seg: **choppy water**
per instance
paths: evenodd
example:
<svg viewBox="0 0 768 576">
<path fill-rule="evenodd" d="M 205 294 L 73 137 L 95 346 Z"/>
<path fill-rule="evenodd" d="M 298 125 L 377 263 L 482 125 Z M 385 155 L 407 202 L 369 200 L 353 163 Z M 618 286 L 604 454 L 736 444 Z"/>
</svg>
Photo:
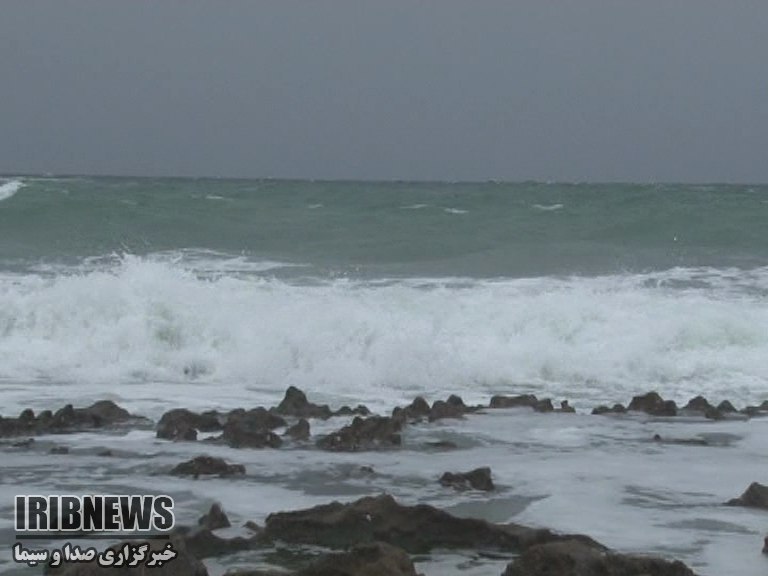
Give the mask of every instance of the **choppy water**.
<svg viewBox="0 0 768 576">
<path fill-rule="evenodd" d="M 652 389 L 680 402 L 701 393 L 714 402 L 759 403 L 768 397 L 768 186 L 736 186 L 358 183 L 78 178 L 0 179 L 0 395 L 3 415 L 111 397 L 133 411 L 153 417 L 180 405 L 202 409 L 276 404 L 287 385 L 299 385 L 317 402 L 360 403 L 385 411 L 422 393 L 433 400 L 455 391 L 469 402 L 486 401 L 491 394 L 528 392 L 567 399 L 581 411 Z M 740 439 L 714 459 L 697 447 L 642 450 L 653 428 L 601 419 L 557 420 L 457 425 L 475 441 L 461 461 L 493 466 L 513 503 L 542 491 L 547 497 L 519 509 L 508 503 L 496 510 L 508 510 L 510 519 L 588 533 L 620 549 L 658 551 L 682 557 L 712 576 L 755 546 L 759 558 L 760 530 L 752 513 L 717 508 L 720 501 L 739 494 L 767 462 L 758 422 L 717 424 Z M 262 491 L 247 512 L 258 518 L 270 511 L 325 501 L 314 493 L 331 480 L 304 476 L 344 462 L 345 456 L 303 455 L 300 471 L 274 453 L 275 478 L 245 479 Z M 64 485 L 125 482 L 143 486 L 141 470 L 157 468 L 152 459 L 181 456 L 186 447 L 142 449 L 148 437 L 121 439 L 147 466 L 123 462 L 69 476 Z M 392 470 L 391 489 L 409 499 L 445 503 L 425 477 L 450 463 L 435 459 L 426 472 L 422 454 L 371 458 Z M 2 486 L 6 493 L 28 476 L 35 455 L 17 456 Z M 172 489 L 227 501 L 233 490 L 228 483 L 203 494 L 184 484 Z M 594 469 L 608 451 L 610 466 Z M 744 564 L 737 573 L 748 574 L 757 564 Z M 725 459 L 730 473 L 716 480 Z M 726 543 L 734 552 L 718 557 Z M 639 449 L 641 456 L 620 456 Z"/>
</svg>

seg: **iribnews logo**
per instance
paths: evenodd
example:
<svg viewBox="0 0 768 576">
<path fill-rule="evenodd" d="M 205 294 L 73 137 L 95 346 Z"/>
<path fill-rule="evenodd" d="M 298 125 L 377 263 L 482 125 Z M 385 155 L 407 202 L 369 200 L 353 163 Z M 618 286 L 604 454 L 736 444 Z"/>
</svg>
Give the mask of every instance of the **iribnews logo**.
<svg viewBox="0 0 768 576">
<path fill-rule="evenodd" d="M 92 538 L 100 533 L 145 532 L 168 532 L 175 526 L 174 500 L 168 495 L 16 495 L 15 500 L 15 530 L 19 538 L 21 532 L 28 537 L 34 537 L 34 533 L 47 533 L 44 537 L 52 537 L 52 531 L 63 537 L 69 538 L 76 537 L 74 533 L 80 533 L 84 537 Z M 142 537 L 153 537 L 143 533 Z"/>
</svg>

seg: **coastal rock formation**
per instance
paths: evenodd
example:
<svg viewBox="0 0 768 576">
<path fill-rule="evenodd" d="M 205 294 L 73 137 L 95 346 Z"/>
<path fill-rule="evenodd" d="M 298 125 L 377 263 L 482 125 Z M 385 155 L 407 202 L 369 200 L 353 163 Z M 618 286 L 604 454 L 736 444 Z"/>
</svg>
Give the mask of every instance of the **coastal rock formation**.
<svg viewBox="0 0 768 576">
<path fill-rule="evenodd" d="M 221 458 L 202 455 L 185 462 L 178 464 L 169 472 L 174 475 L 198 477 L 202 475 L 214 475 L 220 477 L 227 477 L 245 475 L 245 469 L 243 465 L 237 464 L 228 464 Z"/>
<path fill-rule="evenodd" d="M 445 401 L 439 400 L 434 402 L 428 414 L 428 420 L 431 422 L 446 418 L 459 419 L 463 418 L 465 414 L 477 411 L 479 407 L 467 407 L 460 396 L 454 395 L 450 395 Z"/>
<path fill-rule="evenodd" d="M 695 576 L 694 572 L 679 561 L 669 561 L 659 558 L 631 556 L 603 551 L 578 540 L 564 540 L 557 542 L 550 542 L 532 546 L 523 551 L 521 555 L 508 565 L 502 576 Z"/>
<path fill-rule="evenodd" d="M 537 412 L 551 412 L 555 410 L 551 400 L 547 398 L 539 400 L 535 395 L 529 394 L 513 396 L 496 395 L 491 398 L 489 408 L 504 408 L 527 407 Z"/>
<path fill-rule="evenodd" d="M 593 409 L 591 413 L 594 415 L 611 414 L 623 414 L 627 412 L 627 410 L 622 404 L 618 403 L 610 407 L 603 405 L 601 405 Z"/>
<path fill-rule="evenodd" d="M 402 444 L 401 433 L 403 424 L 401 420 L 382 416 L 371 416 L 364 418 L 358 416 L 354 418 L 353 422 L 349 425 L 320 439 L 317 443 L 318 447 L 324 450 L 350 452 L 355 451 L 377 449 L 398 447 Z"/>
<path fill-rule="evenodd" d="M 310 435 L 310 427 L 309 422 L 302 417 L 297 423 L 287 429 L 284 435 L 289 437 L 295 441 L 305 441 L 309 439 Z"/>
<path fill-rule="evenodd" d="M 361 404 L 355 408 L 344 406 L 336 412 L 332 411 L 328 405 L 319 405 L 309 402 L 305 393 L 301 390 L 291 385 L 286 391 L 283 399 L 277 407 L 271 411 L 281 415 L 302 418 L 310 418 L 327 419 L 333 416 L 343 416 L 358 415 L 365 416 L 370 414 L 370 410 Z"/>
<path fill-rule="evenodd" d="M 491 549 L 517 551 L 535 543 L 557 540 L 564 538 L 547 530 L 534 529 L 512 524 L 496 525 L 479 519 L 459 518 L 428 505 L 404 506 L 398 503 L 389 494 L 373 497 L 365 497 L 351 503 L 343 504 L 336 502 L 303 510 L 271 514 L 266 518 L 265 533 L 266 538 L 289 542 L 324 546 L 332 548 L 347 548 L 359 544 L 382 541 L 414 553 L 426 552 L 434 548 L 464 548 Z M 578 537 L 587 543 L 602 549 L 600 545 L 586 537 Z"/>
<path fill-rule="evenodd" d="M 764 509 L 768 510 L 768 487 L 757 482 L 753 482 L 742 495 L 738 498 L 733 499 L 727 502 L 727 505 L 732 506 L 740 506 Z"/>
<path fill-rule="evenodd" d="M 132 415 L 126 410 L 109 400 L 102 400 L 84 408 L 75 408 L 69 403 L 54 413 L 49 410 L 43 410 L 37 417 L 31 409 L 26 409 L 16 418 L 0 418 L 0 437 L 6 437 L 68 433 L 108 428 L 120 425 L 143 425 L 147 423 L 146 419 Z"/>
<path fill-rule="evenodd" d="M 483 491 L 493 491 L 495 487 L 492 480 L 490 467 L 481 467 L 465 473 L 455 473 L 447 472 L 443 474 L 439 481 L 441 485 L 459 490 L 473 489 Z"/>
<path fill-rule="evenodd" d="M 163 439 L 174 440 L 193 441 L 197 439 L 197 431 L 203 431 L 204 432 L 221 430 L 223 416 L 213 411 L 206 412 L 199 414 L 186 409 L 173 409 L 163 414 L 156 428 L 156 436 Z"/>
<path fill-rule="evenodd" d="M 628 407 L 628 411 L 640 411 L 655 416 L 677 416 L 677 407 L 674 401 L 666 401 L 657 392 L 649 392 L 645 394 L 633 397 Z"/>
<path fill-rule="evenodd" d="M 218 503 L 211 505 L 211 509 L 198 520 L 198 525 L 203 528 L 211 531 L 232 526 L 226 514 Z"/>
<path fill-rule="evenodd" d="M 283 418 L 268 411 L 262 407 L 258 407 L 249 411 L 237 410 L 230 413 L 224 426 L 222 435 L 215 440 L 221 441 L 234 448 L 278 448 L 282 445 L 282 441 L 278 435 L 272 432 L 273 429 L 287 425 Z"/>
</svg>

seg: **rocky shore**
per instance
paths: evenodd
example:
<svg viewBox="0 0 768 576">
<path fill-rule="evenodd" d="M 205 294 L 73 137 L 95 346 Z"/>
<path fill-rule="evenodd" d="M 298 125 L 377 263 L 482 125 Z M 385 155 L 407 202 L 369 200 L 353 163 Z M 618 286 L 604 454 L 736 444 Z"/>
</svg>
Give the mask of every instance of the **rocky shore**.
<svg viewBox="0 0 768 576">
<path fill-rule="evenodd" d="M 694 570 L 671 557 L 619 553 L 585 535 L 560 533 L 550 529 L 461 517 L 427 504 L 407 505 L 381 489 L 352 501 L 335 502 L 270 514 L 262 524 L 247 521 L 238 535 L 218 534 L 231 528 L 230 519 L 217 503 L 193 526 L 177 527 L 171 537 L 181 557 L 150 573 L 161 575 L 207 575 L 210 571 L 202 561 L 255 550 L 269 560 L 257 566 L 226 572 L 243 576 L 290 574 L 301 576 L 357 575 L 366 576 L 419 574 L 414 559 L 443 550 L 467 550 L 508 560 L 503 576 L 693 576 Z M 503 410 L 512 418 L 524 411 L 547 414 L 576 414 L 566 400 L 558 403 L 532 395 L 493 396 L 487 405 L 467 405 L 456 395 L 430 403 L 422 396 L 386 415 L 374 414 L 365 406 L 333 408 L 311 402 L 303 391 L 291 386 L 278 406 L 197 412 L 181 408 L 166 411 L 156 423 L 106 400 L 78 409 L 69 404 L 53 412 L 25 410 L 17 417 L 0 417 L 0 448 L 31 451 L 41 441 L 51 454 L 67 454 L 66 435 L 103 432 L 126 433 L 135 430 L 154 430 L 156 441 L 188 446 L 191 457 L 164 471 L 167 476 L 196 479 L 215 478 L 223 482 L 247 475 L 246 465 L 213 454 L 219 446 L 236 450 L 306 450 L 333 453 L 387 453 L 404 449 L 404 436 L 410 426 L 439 426 L 439 421 L 481 418 Z M 681 407 L 653 392 L 632 398 L 628 405 L 598 406 L 592 412 L 594 418 L 696 419 L 713 421 L 746 420 L 768 415 L 768 401 L 738 410 L 727 400 L 715 405 L 699 396 Z M 496 488 L 490 466 L 468 469 L 458 466 L 435 478 L 434 489 L 492 494 Z M 721 504 L 768 509 L 768 487 L 754 481 L 742 496 Z M 714 447 L 724 440 L 713 437 L 672 437 L 653 434 L 647 443 Z M 73 565 L 47 572 L 67 576 L 84 576 L 103 572 L 92 565 Z M 448 439 L 422 444 L 423 457 L 459 448 L 454 441 Z M 348 473 L 363 476 L 378 474 L 371 465 L 351 466 Z M 137 567 L 112 573 L 137 575 L 146 573 Z"/>
</svg>

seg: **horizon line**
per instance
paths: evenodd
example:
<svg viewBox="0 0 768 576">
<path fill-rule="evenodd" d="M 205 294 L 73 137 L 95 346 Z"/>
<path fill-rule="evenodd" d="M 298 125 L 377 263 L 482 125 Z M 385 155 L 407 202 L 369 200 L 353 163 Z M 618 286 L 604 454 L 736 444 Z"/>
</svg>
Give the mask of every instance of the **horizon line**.
<svg viewBox="0 0 768 576">
<path fill-rule="evenodd" d="M 585 185 L 686 186 L 767 186 L 768 182 L 726 181 L 643 181 L 621 180 L 572 180 L 506 179 L 502 178 L 474 179 L 394 178 L 369 178 L 345 177 L 333 178 L 329 177 L 317 178 L 306 177 L 264 176 L 168 175 L 145 175 L 110 173 L 89 173 L 62 172 L 58 173 L 44 172 L 0 172 L 0 178 L 9 179 L 21 178 L 50 179 L 82 178 L 143 179 L 245 181 L 294 182 L 327 183 L 362 183 L 385 184 L 432 184 L 455 185 L 478 184 L 507 184 L 568 185 L 572 186 Z"/>
</svg>

